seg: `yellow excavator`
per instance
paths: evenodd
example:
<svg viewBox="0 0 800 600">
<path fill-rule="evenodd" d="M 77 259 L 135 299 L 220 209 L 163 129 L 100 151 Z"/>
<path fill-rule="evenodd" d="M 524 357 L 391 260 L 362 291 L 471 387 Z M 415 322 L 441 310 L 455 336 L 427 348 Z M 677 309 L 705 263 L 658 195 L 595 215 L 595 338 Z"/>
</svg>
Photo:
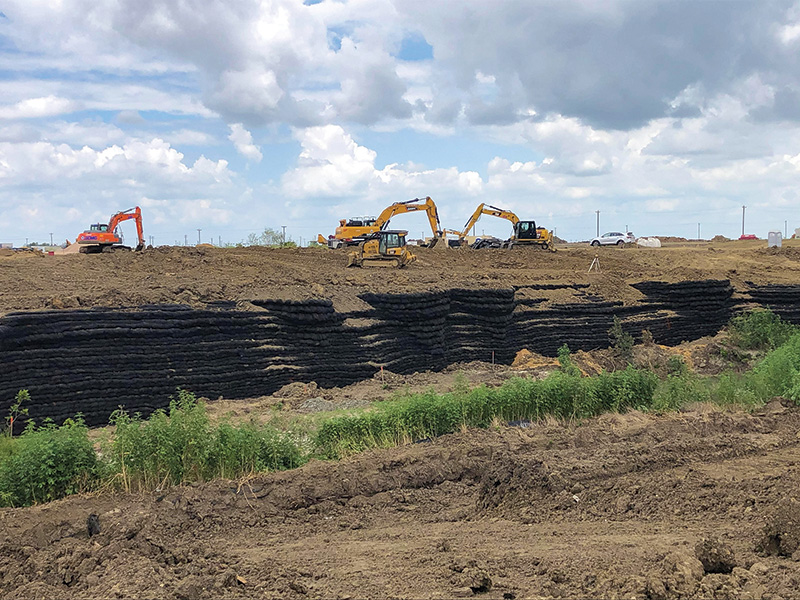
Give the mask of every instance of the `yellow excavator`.
<svg viewBox="0 0 800 600">
<path fill-rule="evenodd" d="M 349 220 L 342 219 L 334 234 L 327 239 L 320 234 L 317 239 L 318 243 L 333 248 L 337 248 L 349 245 L 356 245 L 367 239 L 371 234 L 386 229 L 391 218 L 399 214 L 420 211 L 426 212 L 433 235 L 431 246 L 435 245 L 443 236 L 436 206 L 430 196 L 406 201 L 396 202 L 384 209 L 377 218 L 368 217 L 358 218 L 353 218 Z"/>
<path fill-rule="evenodd" d="M 347 267 L 385 267 L 402 268 L 415 261 L 417 257 L 408 251 L 406 243 L 407 231 L 393 230 L 382 230 L 368 235 L 365 240 L 359 243 L 358 249 L 349 253 Z"/>
<path fill-rule="evenodd" d="M 444 233 L 456 235 L 462 243 L 468 234 L 470 229 L 475 225 L 482 215 L 494 216 L 508 220 L 513 224 L 513 233 L 507 244 L 508 248 L 521 245 L 530 245 L 556 252 L 552 233 L 544 227 L 537 227 L 535 221 L 520 220 L 514 212 L 481 203 L 476 209 L 461 232 L 446 229 Z"/>
</svg>

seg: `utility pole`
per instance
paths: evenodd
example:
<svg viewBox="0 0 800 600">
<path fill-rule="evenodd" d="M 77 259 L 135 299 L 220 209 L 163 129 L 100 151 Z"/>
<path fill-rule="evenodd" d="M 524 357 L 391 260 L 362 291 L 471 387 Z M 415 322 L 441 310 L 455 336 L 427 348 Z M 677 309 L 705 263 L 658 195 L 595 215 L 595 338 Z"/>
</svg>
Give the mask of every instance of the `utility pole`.
<svg viewBox="0 0 800 600">
<path fill-rule="evenodd" d="M 150 235 L 149 238 L 149 245 L 152 246 L 154 245 L 154 236 Z"/>
<path fill-rule="evenodd" d="M 199 228 L 197 229 L 198 235 L 198 244 L 202 243 L 201 242 L 201 238 L 200 233 L 201 235 L 201 229 Z"/>
<path fill-rule="evenodd" d="M 628 233 L 628 226 L 626 223 L 625 228 L 626 233 Z"/>
<path fill-rule="evenodd" d="M 785 220 L 785 227 L 784 238 L 788 238 L 788 220 Z"/>
<path fill-rule="evenodd" d="M 53 243 L 53 233 L 48 234 L 50 235 L 50 244 L 52 247 Z"/>
<path fill-rule="evenodd" d="M 700 240 L 701 238 L 701 225 L 699 222 L 697 225 L 697 231 L 698 231 L 697 235 L 697 239 Z"/>
<path fill-rule="evenodd" d="M 596 236 L 600 237 L 599 236 L 599 232 L 600 231 L 599 224 L 599 220 L 600 210 L 596 210 Z"/>
<path fill-rule="evenodd" d="M 219 243 L 218 244 L 221 248 L 222 246 L 221 236 L 218 236 Z"/>
<path fill-rule="evenodd" d="M 26 239 L 25 243 L 25 247 L 28 247 L 29 243 L 29 240 L 26 236 L 25 241 Z"/>
<path fill-rule="evenodd" d="M 285 234 L 286 226 L 284 225 L 282 225 L 282 245 L 285 245 L 286 241 Z"/>
<path fill-rule="evenodd" d="M 188 236 L 189 235 L 185 234 L 184 239 L 184 246 L 188 246 Z"/>
<path fill-rule="evenodd" d="M 745 211 L 746 207 L 744 204 L 742 207 L 742 236 L 746 235 L 745 234 Z"/>
</svg>

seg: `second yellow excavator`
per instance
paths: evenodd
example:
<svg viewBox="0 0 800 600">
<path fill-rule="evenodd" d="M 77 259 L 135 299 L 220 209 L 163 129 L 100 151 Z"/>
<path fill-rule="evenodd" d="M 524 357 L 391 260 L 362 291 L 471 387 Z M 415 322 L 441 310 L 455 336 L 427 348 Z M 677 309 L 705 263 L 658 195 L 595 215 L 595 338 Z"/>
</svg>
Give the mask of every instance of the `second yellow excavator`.
<svg viewBox="0 0 800 600">
<path fill-rule="evenodd" d="M 555 252 L 554 242 L 552 233 L 544 227 L 536 227 L 536 221 L 520 220 L 514 212 L 481 203 L 476 209 L 461 232 L 445 230 L 456 235 L 462 242 L 468 234 L 470 229 L 475 225 L 482 215 L 494 216 L 508 220 L 513 224 L 513 235 L 507 242 L 506 247 L 511 248 L 520 245 L 532 245 Z"/>
<path fill-rule="evenodd" d="M 367 217 L 355 218 L 348 220 L 342 219 L 334 234 L 327 239 L 319 234 L 317 239 L 318 243 L 334 248 L 359 244 L 372 234 L 387 228 L 390 220 L 398 214 L 420 211 L 426 212 L 433 236 L 431 246 L 435 245 L 443 236 L 436 205 L 430 197 L 426 197 L 393 203 L 382 211 L 377 218 Z"/>
</svg>

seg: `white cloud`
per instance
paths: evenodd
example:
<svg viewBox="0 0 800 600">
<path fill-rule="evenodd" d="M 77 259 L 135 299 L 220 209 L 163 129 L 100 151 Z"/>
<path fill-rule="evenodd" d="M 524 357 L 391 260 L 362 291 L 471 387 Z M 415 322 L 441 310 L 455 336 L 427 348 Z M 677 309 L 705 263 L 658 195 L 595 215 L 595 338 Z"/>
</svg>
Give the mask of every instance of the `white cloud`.
<svg viewBox="0 0 800 600">
<path fill-rule="evenodd" d="M 288 195 L 297 198 L 360 196 L 368 198 L 371 204 L 377 205 L 380 199 L 413 197 L 430 195 L 435 196 L 440 192 L 460 196 L 464 195 L 473 196 L 482 190 L 483 184 L 480 174 L 470 171 L 462 172 L 456 167 L 449 168 L 427 169 L 411 164 L 390 164 L 381 169 L 375 167 L 376 152 L 357 143 L 340 126 L 328 125 L 294 131 L 302 147 L 296 167 L 285 174 L 282 180 L 282 191 Z"/>
<path fill-rule="evenodd" d="M 231 175 L 224 160 L 211 161 L 202 156 L 190 166 L 183 162 L 184 155 L 171 147 L 169 143 L 157 138 L 147 142 L 132 141 L 122 146 L 113 145 L 101 150 L 95 150 L 87 146 L 77 149 L 65 144 L 55 144 L 47 142 L 25 143 L 0 143 L 0 160 L 4 166 L 0 171 L 0 181 L 12 181 L 15 186 L 25 182 L 43 182 L 86 177 L 104 177 L 115 178 L 124 177 L 131 181 L 159 179 L 187 180 L 192 179 L 198 182 L 229 182 Z"/>
<path fill-rule="evenodd" d="M 244 128 L 242 124 L 238 123 L 230 125 L 231 132 L 227 139 L 232 141 L 237 151 L 249 161 L 258 162 L 262 160 L 263 156 L 258 146 L 253 144 L 252 136 L 250 132 Z"/>
<path fill-rule="evenodd" d="M 66 113 L 73 112 L 77 107 L 75 103 L 68 99 L 50 95 L 46 97 L 30 98 L 20 101 L 12 105 L 0 105 L 0 119 L 24 119 L 55 116 Z"/>
</svg>

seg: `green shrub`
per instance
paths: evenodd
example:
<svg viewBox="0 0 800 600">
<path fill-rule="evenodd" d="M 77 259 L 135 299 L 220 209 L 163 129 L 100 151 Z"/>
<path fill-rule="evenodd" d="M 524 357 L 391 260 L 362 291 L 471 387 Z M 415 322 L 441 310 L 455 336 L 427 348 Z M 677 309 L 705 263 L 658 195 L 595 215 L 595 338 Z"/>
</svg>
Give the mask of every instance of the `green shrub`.
<svg viewBox="0 0 800 600">
<path fill-rule="evenodd" d="M 657 411 L 663 411 L 678 410 L 687 404 L 694 402 L 707 402 L 711 400 L 711 392 L 704 380 L 694 375 L 685 372 L 668 375 L 666 379 L 660 382 L 653 396 L 652 408 Z"/>
<path fill-rule="evenodd" d="M 112 470 L 120 476 L 126 489 L 151 489 L 164 485 L 206 480 L 216 477 L 235 478 L 253 472 L 294 468 L 304 461 L 300 447 L 286 434 L 280 433 L 269 427 L 250 424 L 235 426 L 225 422 L 215 427 L 211 425 L 205 406 L 191 393 L 181 390 L 177 399 L 171 401 L 168 413 L 162 410 L 156 411 L 146 420 L 119 410 L 112 415 L 112 423 L 115 427 L 110 453 Z"/>
<path fill-rule="evenodd" d="M 734 344 L 744 349 L 765 351 L 777 348 L 783 344 L 796 332 L 797 328 L 781 319 L 769 309 L 755 309 L 737 316 L 732 319 L 729 326 L 730 337 Z"/>
<path fill-rule="evenodd" d="M 248 473 L 289 469 L 298 467 L 305 461 L 297 444 L 287 435 L 271 428 L 250 423 L 234 426 L 226 422 L 219 425 L 214 433 L 213 446 L 207 462 L 207 470 L 204 474 L 205 478 L 215 477 L 236 478 Z"/>
<path fill-rule="evenodd" d="M 763 398 L 756 394 L 752 387 L 750 374 L 743 375 L 730 372 L 721 374 L 716 382 L 710 386 L 711 400 L 716 403 L 722 405 L 739 405 L 750 406 L 759 404 L 763 402 Z"/>
<path fill-rule="evenodd" d="M 88 436 L 88 429 L 80 418 L 66 421 L 60 428 L 51 423 L 37 429 L 33 423 L 29 424 L 22 434 L 13 440 L 13 451 L 0 461 L 0 506 L 24 506 L 39 502 L 45 502 L 90 489 L 96 482 L 100 472 L 96 454 Z"/>
<path fill-rule="evenodd" d="M 6 435 L 9 437 L 13 437 L 14 433 L 14 427 L 17 423 L 21 426 L 19 422 L 22 418 L 28 416 L 28 408 L 23 406 L 23 403 L 28 403 L 31 397 L 29 392 L 26 388 L 18 391 L 13 402 L 9 408 L 9 414 L 5 417 L 6 423 Z"/>
<path fill-rule="evenodd" d="M 682 357 L 677 355 L 671 355 L 667 360 L 666 367 L 668 375 L 686 375 L 689 371 L 688 367 L 686 363 Z"/>
<path fill-rule="evenodd" d="M 619 356 L 622 359 L 629 363 L 632 361 L 634 342 L 633 336 L 623 330 L 621 319 L 616 314 L 613 318 L 613 324 L 609 331 L 609 339 L 612 346 Z"/>
<path fill-rule="evenodd" d="M 561 371 L 569 375 L 578 376 L 581 374 L 580 370 L 573 362 L 571 356 L 571 352 L 567 344 L 563 344 L 558 350 L 558 360 Z"/>
</svg>

